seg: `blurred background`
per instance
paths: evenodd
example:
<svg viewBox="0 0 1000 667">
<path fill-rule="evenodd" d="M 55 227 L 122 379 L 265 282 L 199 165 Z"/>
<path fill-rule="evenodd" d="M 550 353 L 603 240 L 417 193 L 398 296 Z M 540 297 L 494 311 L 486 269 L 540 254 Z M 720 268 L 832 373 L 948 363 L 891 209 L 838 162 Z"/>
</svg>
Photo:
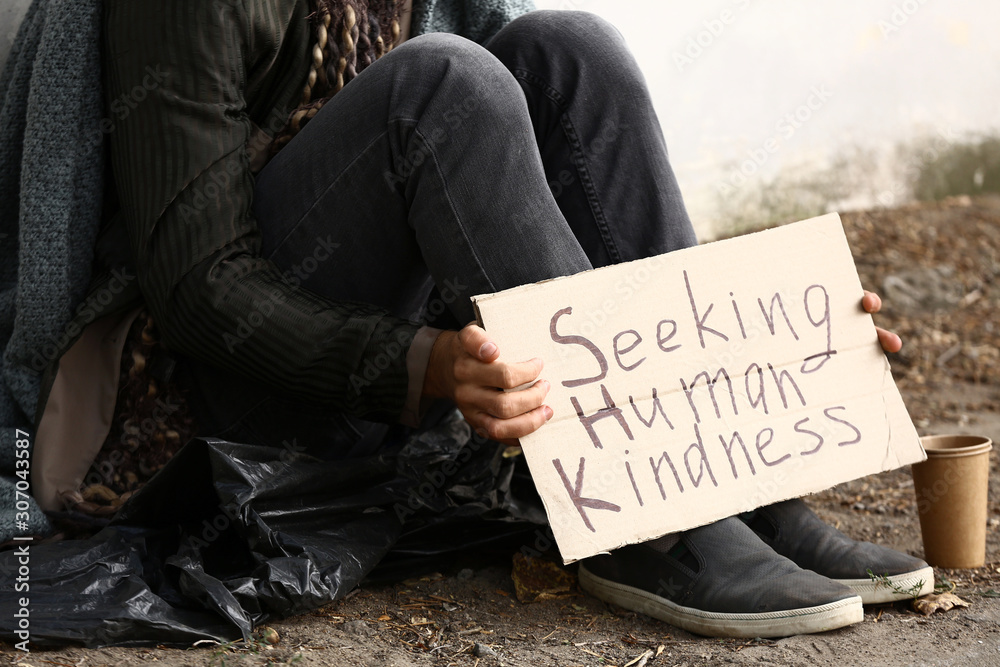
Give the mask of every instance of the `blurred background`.
<svg viewBox="0 0 1000 667">
<path fill-rule="evenodd" d="M 680 184 L 700 238 L 707 239 L 763 225 L 790 221 L 829 211 L 899 205 L 913 200 L 1000 191 L 1000 38 L 1000 4 L 981 0 L 845 0 L 834 2 L 779 0 L 705 0 L 696 3 L 671 0 L 535 0 L 539 8 L 584 10 L 599 14 L 617 26 L 631 46 L 648 81 Z M 2 65 L 28 0 L 0 0 L 0 61 Z"/>
<path fill-rule="evenodd" d="M 841 0 L 834 2 L 779 0 L 705 0 L 698 2 L 635 0 L 535 0 L 540 8 L 588 10 L 615 24 L 631 46 L 650 87 L 677 176 L 700 238 L 707 239 L 762 225 L 792 221 L 831 210 L 895 206 L 912 200 L 1000 191 L 1000 38 L 1000 4 L 979 0 Z"/>
</svg>

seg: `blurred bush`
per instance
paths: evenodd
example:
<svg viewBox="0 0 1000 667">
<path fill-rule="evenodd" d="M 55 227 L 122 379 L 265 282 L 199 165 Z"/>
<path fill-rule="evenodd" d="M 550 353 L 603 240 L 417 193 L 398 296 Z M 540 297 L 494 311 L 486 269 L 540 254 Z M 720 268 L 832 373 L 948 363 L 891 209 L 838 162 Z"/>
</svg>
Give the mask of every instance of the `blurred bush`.
<svg viewBox="0 0 1000 667">
<path fill-rule="evenodd" d="M 946 140 L 939 134 L 930 134 L 899 144 L 893 149 L 878 151 L 857 146 L 847 146 L 823 164 L 810 163 L 784 168 L 772 175 L 752 174 L 742 179 L 734 177 L 740 167 L 739 163 L 729 164 L 716 190 L 714 228 L 717 238 L 723 238 L 819 215 L 829 212 L 882 207 L 892 208 L 915 201 L 933 201 L 955 196 L 1000 193 L 1000 135 L 985 135 L 957 141 Z"/>
<path fill-rule="evenodd" d="M 911 197 L 920 201 L 931 201 L 959 195 L 976 195 L 986 193 L 1000 193 L 1000 136 L 988 136 L 954 143 L 940 149 L 918 142 L 901 149 L 905 162 L 917 166 L 908 174 Z"/>
</svg>

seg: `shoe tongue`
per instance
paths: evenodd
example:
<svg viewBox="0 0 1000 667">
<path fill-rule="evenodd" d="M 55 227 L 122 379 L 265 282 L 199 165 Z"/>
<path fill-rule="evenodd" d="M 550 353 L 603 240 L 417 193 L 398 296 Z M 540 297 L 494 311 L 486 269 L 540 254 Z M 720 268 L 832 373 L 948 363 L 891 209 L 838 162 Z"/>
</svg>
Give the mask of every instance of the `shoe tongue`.
<svg viewBox="0 0 1000 667">
<path fill-rule="evenodd" d="M 681 534 L 670 534 L 645 543 L 646 546 L 658 553 L 663 554 L 678 561 L 693 572 L 697 572 L 700 568 L 699 562 L 689 548 L 681 538 Z"/>
<path fill-rule="evenodd" d="M 745 524 L 760 536 L 763 540 L 772 540 L 776 538 L 777 534 L 777 528 L 768 518 L 765 513 L 758 510 L 740 513 L 737 517 Z"/>
<path fill-rule="evenodd" d="M 701 566 L 698 560 L 688 547 L 682 542 L 672 549 L 669 555 L 688 568 L 695 573 L 700 572 Z"/>
<path fill-rule="evenodd" d="M 645 545 L 657 552 L 663 554 L 669 554 L 672 549 L 677 545 L 681 543 L 681 533 L 671 533 L 645 542 Z"/>
</svg>

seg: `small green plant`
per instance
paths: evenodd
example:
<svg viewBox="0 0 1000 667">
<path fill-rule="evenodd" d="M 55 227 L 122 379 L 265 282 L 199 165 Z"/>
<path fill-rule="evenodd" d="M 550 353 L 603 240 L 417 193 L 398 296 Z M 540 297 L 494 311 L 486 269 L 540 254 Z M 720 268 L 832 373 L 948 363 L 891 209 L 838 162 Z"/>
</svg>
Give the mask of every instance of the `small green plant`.
<svg viewBox="0 0 1000 667">
<path fill-rule="evenodd" d="M 880 586 L 884 586 L 900 596 L 914 599 L 918 598 L 924 584 L 924 580 L 919 580 L 910 587 L 904 588 L 890 579 L 887 574 L 875 574 L 870 568 L 866 570 L 869 577 Z"/>
<path fill-rule="evenodd" d="M 942 575 L 935 585 L 934 592 L 936 594 L 953 592 L 956 588 L 956 584 L 946 577 Z"/>
<path fill-rule="evenodd" d="M 218 667 L 226 667 L 227 663 L 225 658 L 230 657 L 243 658 L 247 653 L 258 654 L 268 645 L 255 633 L 249 642 L 242 640 L 236 640 L 217 645 L 213 651 L 210 658 L 210 665 L 218 665 Z"/>
</svg>

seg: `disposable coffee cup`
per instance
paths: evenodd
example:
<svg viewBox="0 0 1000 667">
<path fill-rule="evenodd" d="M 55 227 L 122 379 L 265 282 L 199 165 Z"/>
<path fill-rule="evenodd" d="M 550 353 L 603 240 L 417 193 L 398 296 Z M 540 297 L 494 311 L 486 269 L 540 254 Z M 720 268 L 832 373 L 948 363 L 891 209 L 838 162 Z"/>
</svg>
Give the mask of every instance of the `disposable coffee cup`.
<svg viewBox="0 0 1000 667">
<path fill-rule="evenodd" d="M 932 565 L 945 568 L 975 568 L 984 566 L 991 442 L 989 438 L 967 435 L 938 435 L 920 438 L 927 455 L 926 461 L 912 465 L 912 470 L 926 561 Z"/>
</svg>

